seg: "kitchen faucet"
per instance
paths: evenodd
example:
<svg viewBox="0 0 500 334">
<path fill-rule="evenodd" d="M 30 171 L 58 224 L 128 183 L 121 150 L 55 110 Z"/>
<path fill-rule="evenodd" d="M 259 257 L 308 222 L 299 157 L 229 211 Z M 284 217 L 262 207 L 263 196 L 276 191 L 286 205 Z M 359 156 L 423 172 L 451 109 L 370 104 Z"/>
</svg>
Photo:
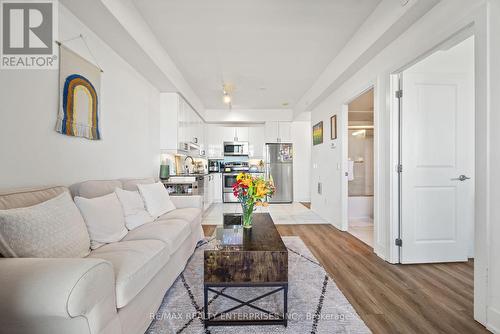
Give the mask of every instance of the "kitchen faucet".
<svg viewBox="0 0 500 334">
<path fill-rule="evenodd" d="M 186 174 L 189 174 L 189 166 L 187 165 L 186 164 L 187 159 L 190 158 L 191 160 L 191 165 L 195 166 L 193 165 L 195 165 L 194 160 L 192 156 L 186 156 L 185 160 L 184 158 L 184 163 L 186 171 Z"/>
</svg>

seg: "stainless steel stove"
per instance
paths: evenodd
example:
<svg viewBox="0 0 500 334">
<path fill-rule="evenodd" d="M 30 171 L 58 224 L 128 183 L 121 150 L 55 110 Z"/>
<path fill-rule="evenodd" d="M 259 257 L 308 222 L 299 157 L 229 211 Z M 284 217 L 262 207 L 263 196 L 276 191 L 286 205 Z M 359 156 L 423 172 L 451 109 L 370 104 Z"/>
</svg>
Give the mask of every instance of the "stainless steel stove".
<svg viewBox="0 0 500 334">
<path fill-rule="evenodd" d="M 238 202 L 237 198 L 233 194 L 233 186 L 236 182 L 236 178 L 239 173 L 244 172 L 249 172 L 249 167 L 248 162 L 232 162 L 224 164 L 223 175 L 223 203 L 236 203 Z"/>
</svg>

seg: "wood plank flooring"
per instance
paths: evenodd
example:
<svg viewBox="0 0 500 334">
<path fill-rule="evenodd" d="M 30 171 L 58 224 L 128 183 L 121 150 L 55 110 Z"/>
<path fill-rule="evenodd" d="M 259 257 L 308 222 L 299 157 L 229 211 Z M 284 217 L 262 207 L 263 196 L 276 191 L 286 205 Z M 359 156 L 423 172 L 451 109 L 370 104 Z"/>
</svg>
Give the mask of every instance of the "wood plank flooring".
<svg viewBox="0 0 500 334">
<path fill-rule="evenodd" d="M 371 248 L 347 233 L 338 230 L 330 225 L 277 225 L 278 230 L 282 236 L 299 236 L 329 273 L 344 294 L 370 329 L 375 333 L 489 333 L 484 327 L 473 319 L 473 262 L 461 263 L 415 265 L 391 265 L 376 256 Z M 204 225 L 205 235 L 212 235 L 215 227 Z"/>
</svg>

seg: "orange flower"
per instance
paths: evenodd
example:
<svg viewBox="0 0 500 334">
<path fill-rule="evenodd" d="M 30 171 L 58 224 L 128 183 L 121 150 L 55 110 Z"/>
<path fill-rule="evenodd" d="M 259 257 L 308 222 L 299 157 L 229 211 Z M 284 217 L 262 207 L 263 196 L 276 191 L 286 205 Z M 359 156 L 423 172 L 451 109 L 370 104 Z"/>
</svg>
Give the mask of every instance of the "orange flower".
<svg viewBox="0 0 500 334">
<path fill-rule="evenodd" d="M 245 186 L 250 187 L 252 184 L 252 179 L 246 178 L 241 180 L 241 184 L 243 184 Z"/>
</svg>

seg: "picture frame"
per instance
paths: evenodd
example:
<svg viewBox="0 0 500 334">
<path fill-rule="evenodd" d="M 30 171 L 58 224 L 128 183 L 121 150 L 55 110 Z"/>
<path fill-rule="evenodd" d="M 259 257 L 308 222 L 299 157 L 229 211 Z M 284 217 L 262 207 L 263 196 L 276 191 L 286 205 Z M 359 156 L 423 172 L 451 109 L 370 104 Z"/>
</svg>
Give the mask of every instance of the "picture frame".
<svg viewBox="0 0 500 334">
<path fill-rule="evenodd" d="M 318 145 L 323 143 L 323 121 L 321 121 L 319 122 L 313 126 L 312 132 L 313 138 L 313 145 Z"/>
<path fill-rule="evenodd" d="M 333 115 L 332 117 L 331 115 L 330 122 L 331 136 L 331 140 L 337 139 L 337 115 Z"/>
</svg>

